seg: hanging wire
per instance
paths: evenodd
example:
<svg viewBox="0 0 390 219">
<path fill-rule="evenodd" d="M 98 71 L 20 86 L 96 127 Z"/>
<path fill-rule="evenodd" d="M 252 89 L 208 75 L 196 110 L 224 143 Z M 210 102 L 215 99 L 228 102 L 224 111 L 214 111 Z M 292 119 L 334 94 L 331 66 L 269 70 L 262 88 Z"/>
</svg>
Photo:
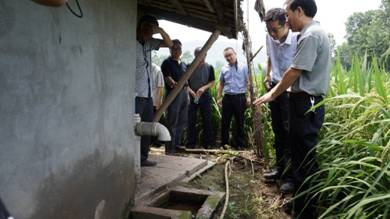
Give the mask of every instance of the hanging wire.
<svg viewBox="0 0 390 219">
<path fill-rule="evenodd" d="M 68 9 L 69 9 L 72 14 L 79 18 L 82 18 L 83 16 L 83 12 L 79 3 L 79 0 L 75 0 L 79 11 L 79 13 L 77 13 L 73 10 L 68 2 L 66 2 L 66 5 Z"/>
</svg>

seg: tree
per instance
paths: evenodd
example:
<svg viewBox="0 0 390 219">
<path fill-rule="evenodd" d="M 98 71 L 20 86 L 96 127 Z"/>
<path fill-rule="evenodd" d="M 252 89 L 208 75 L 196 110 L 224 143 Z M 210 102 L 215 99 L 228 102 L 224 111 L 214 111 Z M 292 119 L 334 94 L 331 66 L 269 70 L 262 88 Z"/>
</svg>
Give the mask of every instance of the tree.
<svg viewBox="0 0 390 219">
<path fill-rule="evenodd" d="M 160 66 L 161 66 L 162 62 L 169 56 L 167 55 L 161 54 L 156 51 L 153 51 L 152 54 L 152 62 L 157 65 Z"/>
<path fill-rule="evenodd" d="M 346 23 L 346 29 L 347 33 L 346 37 L 347 41 L 346 43 L 338 47 L 337 51 L 343 63 L 347 68 L 350 64 L 353 55 L 359 55 L 367 53 L 368 59 L 369 60 L 375 57 L 381 58 L 382 63 L 384 63 L 389 70 L 390 66 L 390 55 L 390 0 L 382 0 L 382 5 L 380 9 L 376 10 L 372 10 L 362 13 L 355 13 L 349 17 Z"/>
<path fill-rule="evenodd" d="M 187 64 L 191 64 L 194 59 L 194 57 L 190 51 L 186 51 L 182 54 L 181 61 Z"/>
</svg>

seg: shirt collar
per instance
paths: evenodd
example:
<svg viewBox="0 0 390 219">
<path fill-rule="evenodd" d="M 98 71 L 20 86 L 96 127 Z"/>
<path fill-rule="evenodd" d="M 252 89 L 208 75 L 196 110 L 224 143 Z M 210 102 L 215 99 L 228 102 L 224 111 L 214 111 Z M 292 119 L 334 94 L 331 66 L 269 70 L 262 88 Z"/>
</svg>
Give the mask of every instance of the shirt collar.
<svg viewBox="0 0 390 219">
<path fill-rule="evenodd" d="M 228 63 L 228 65 L 230 68 L 234 67 L 237 71 L 238 67 L 238 61 L 235 62 L 237 63 L 232 64 L 232 65 Z"/>
<path fill-rule="evenodd" d="M 320 24 L 319 23 L 318 21 L 314 21 L 313 19 L 313 21 L 305 26 L 301 31 L 299 35 L 301 36 L 305 34 L 305 33 L 309 28 L 310 27 L 316 25 Z"/>
<path fill-rule="evenodd" d="M 289 30 L 288 34 L 285 41 L 282 43 L 278 40 L 273 39 L 270 35 L 268 37 L 274 42 L 280 45 L 281 46 L 285 44 L 290 45 L 291 45 L 292 41 L 292 36 L 293 34 L 291 30 Z"/>
<path fill-rule="evenodd" d="M 282 44 L 286 44 L 291 45 L 292 41 L 292 36 L 293 34 L 291 30 L 289 30 L 287 37 L 284 43 Z"/>
<path fill-rule="evenodd" d="M 181 63 L 180 59 L 178 60 L 174 60 L 170 55 L 169 58 L 171 61 L 172 62 L 176 62 L 174 63 L 180 64 Z"/>
</svg>

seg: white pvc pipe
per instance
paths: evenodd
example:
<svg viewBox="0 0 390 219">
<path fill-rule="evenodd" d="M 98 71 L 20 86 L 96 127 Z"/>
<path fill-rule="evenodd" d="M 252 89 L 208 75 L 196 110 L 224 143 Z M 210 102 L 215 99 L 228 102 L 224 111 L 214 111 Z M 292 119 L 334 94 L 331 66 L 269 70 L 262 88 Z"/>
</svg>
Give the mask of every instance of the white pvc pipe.
<svg viewBox="0 0 390 219">
<path fill-rule="evenodd" d="M 135 131 L 136 135 L 141 136 L 156 136 L 160 142 L 161 141 L 166 142 L 171 141 L 171 137 L 169 131 L 166 127 L 161 124 L 157 122 L 137 122 L 135 126 Z"/>
</svg>

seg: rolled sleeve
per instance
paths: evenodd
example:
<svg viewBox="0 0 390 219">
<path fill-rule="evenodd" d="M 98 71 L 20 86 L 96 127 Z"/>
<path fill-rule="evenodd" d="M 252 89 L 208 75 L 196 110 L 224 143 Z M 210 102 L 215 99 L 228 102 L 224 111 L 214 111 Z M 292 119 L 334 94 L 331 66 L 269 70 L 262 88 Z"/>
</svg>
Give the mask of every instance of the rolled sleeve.
<svg viewBox="0 0 390 219">
<path fill-rule="evenodd" d="M 319 39 L 312 35 L 309 36 L 301 40 L 302 41 L 298 44 L 297 51 L 293 60 L 291 67 L 295 69 L 303 70 L 311 72 L 314 65 L 318 55 L 317 51 L 319 43 Z"/>
</svg>

